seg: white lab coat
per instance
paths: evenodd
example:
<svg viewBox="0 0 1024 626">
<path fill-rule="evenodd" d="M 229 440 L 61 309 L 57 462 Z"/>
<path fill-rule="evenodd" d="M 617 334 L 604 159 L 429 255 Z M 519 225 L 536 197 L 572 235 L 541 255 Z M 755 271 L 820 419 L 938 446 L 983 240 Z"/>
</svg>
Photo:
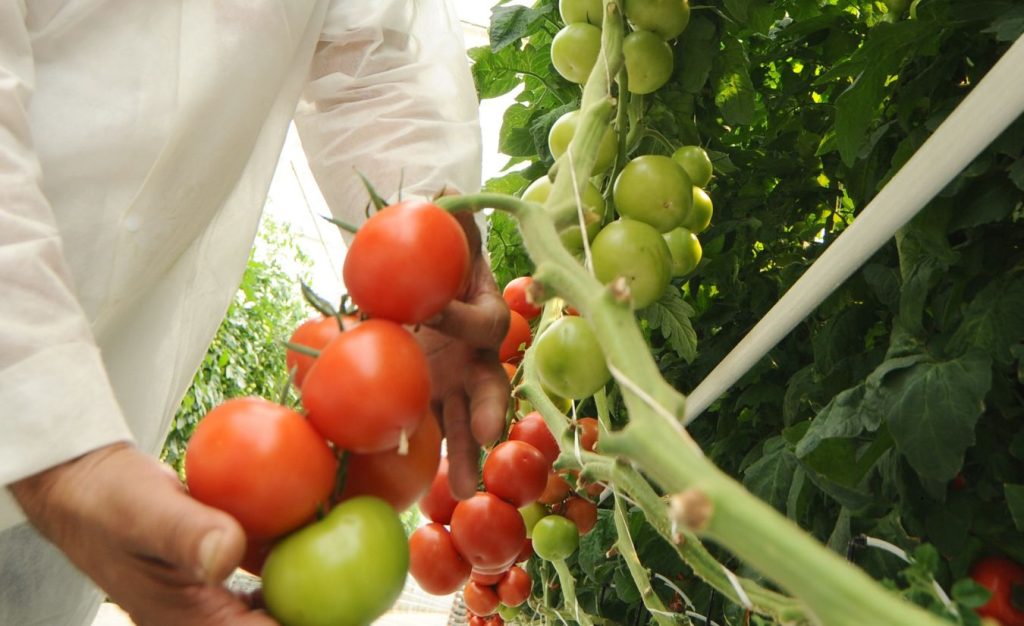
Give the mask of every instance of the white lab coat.
<svg viewBox="0 0 1024 626">
<path fill-rule="evenodd" d="M 142 449 L 157 454 L 172 417 L 238 285 L 288 125 L 294 117 L 316 178 L 332 211 L 342 220 L 359 220 L 367 197 L 353 169 L 368 175 L 384 196 L 395 193 L 401 179 L 405 194 L 432 194 L 446 185 L 473 192 L 480 184 L 480 144 L 476 102 L 457 19 L 443 0 L 0 0 L 0 480 L 5 485 L 101 446 L 130 438 Z M 0 561 L 0 626 L 73 626 L 91 621 L 100 598 L 96 590 L 28 526 L 5 488 L 0 497 Z"/>
</svg>

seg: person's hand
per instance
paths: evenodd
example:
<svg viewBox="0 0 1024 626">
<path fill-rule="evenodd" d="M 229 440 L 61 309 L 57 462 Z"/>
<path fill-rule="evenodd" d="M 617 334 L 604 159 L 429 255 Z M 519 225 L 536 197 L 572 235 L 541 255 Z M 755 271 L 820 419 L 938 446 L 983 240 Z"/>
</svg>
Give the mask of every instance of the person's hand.
<svg viewBox="0 0 1024 626">
<path fill-rule="evenodd" d="M 187 495 L 172 470 L 127 444 L 114 444 L 12 484 L 10 489 L 33 525 L 130 615 L 137 624 L 148 626 L 208 626 L 228 624 L 242 626 L 274 626 L 278 623 L 227 590 L 221 583 L 237 566 L 245 549 L 245 533 L 231 516 L 201 504 Z"/>
<path fill-rule="evenodd" d="M 474 495 L 478 483 L 480 446 L 495 442 L 503 432 L 510 393 L 508 378 L 498 359 L 498 349 L 507 332 L 509 324 L 509 310 L 499 291 L 481 248 L 481 235 L 471 213 L 462 213 L 457 216 L 468 236 L 471 254 L 470 276 L 460 297 L 449 304 L 437 318 L 420 327 L 416 334 L 429 359 L 432 391 L 432 409 L 443 421 L 449 460 L 449 480 L 453 495 L 460 500 Z"/>
</svg>

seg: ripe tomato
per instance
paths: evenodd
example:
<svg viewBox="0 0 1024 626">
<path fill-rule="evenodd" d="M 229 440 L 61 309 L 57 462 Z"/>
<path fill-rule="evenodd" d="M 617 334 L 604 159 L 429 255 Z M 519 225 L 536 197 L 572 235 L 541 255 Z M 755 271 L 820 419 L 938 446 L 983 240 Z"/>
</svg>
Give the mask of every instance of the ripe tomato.
<svg viewBox="0 0 1024 626">
<path fill-rule="evenodd" d="M 504 369 L 509 381 L 511 382 L 515 376 L 518 368 L 515 364 L 509 363 L 502 363 L 503 369 Z"/>
<path fill-rule="evenodd" d="M 369 317 L 388 319 L 403 324 L 418 324 L 435 316 L 458 294 L 468 273 L 470 253 L 465 231 L 453 216 L 433 203 L 420 200 L 405 200 L 384 208 L 373 215 L 359 228 L 346 254 L 343 269 L 344 282 L 354 303 Z"/>
<path fill-rule="evenodd" d="M 420 586 L 429 593 L 436 595 L 447 595 L 455 592 L 465 583 L 470 575 L 471 567 L 459 554 L 451 540 L 449 531 L 442 524 L 432 523 L 416 529 L 409 538 L 410 564 L 409 572 Z"/>
<path fill-rule="evenodd" d="M 675 150 L 671 156 L 688 174 L 693 184 L 698 187 L 704 187 L 709 183 L 713 173 L 713 167 L 710 158 L 704 149 L 695 145 L 685 145 Z"/>
<path fill-rule="evenodd" d="M 496 590 L 499 599 L 504 606 L 515 607 L 521 605 L 529 598 L 532 588 L 532 580 L 529 574 L 523 569 L 517 566 L 513 566 L 497 584 Z"/>
<path fill-rule="evenodd" d="M 490 493 L 479 492 L 471 498 L 458 503 L 451 518 L 451 532 L 454 544 L 461 554 L 476 569 L 493 572 L 511 565 L 521 549 L 525 534 L 525 526 L 517 508 Z"/>
<path fill-rule="evenodd" d="M 470 580 L 482 586 L 492 586 L 497 584 L 506 574 L 508 570 L 496 572 L 497 573 L 487 573 L 477 570 L 473 570 L 470 575 Z"/>
<path fill-rule="evenodd" d="M 428 412 L 430 396 L 430 381 L 427 360 L 414 336 L 399 324 L 384 320 L 368 320 L 351 330 L 343 333 L 326 346 L 309 372 L 301 389 L 302 401 L 311 424 L 324 436 L 342 449 L 359 453 L 381 452 L 397 447 L 403 435 L 411 435 Z"/>
<path fill-rule="evenodd" d="M 528 300 L 527 295 L 529 289 L 533 282 L 532 276 L 521 276 L 510 281 L 503 290 L 503 298 L 511 310 L 516 312 L 523 316 L 528 321 L 533 319 L 540 315 L 542 308 Z"/>
<path fill-rule="evenodd" d="M 272 540 L 262 540 L 248 539 L 246 546 L 246 550 L 239 565 L 240 568 L 253 575 L 260 576 L 266 560 L 274 544 Z"/>
<path fill-rule="evenodd" d="M 688 24 L 690 15 L 690 9 L 688 0 L 625 0 L 623 9 L 626 16 L 633 25 L 638 29 L 650 30 L 656 32 L 664 39 L 672 39 L 681 34 Z"/>
<path fill-rule="evenodd" d="M 602 0 L 559 0 L 559 13 L 564 23 L 585 22 L 598 26 L 603 23 L 604 3 Z"/>
<path fill-rule="evenodd" d="M 671 47 L 656 33 L 646 30 L 635 30 L 625 37 L 623 43 L 623 56 L 628 78 L 628 91 L 635 94 L 647 94 L 658 90 L 668 82 L 673 70 L 673 55 Z"/>
<path fill-rule="evenodd" d="M 599 423 L 594 417 L 584 417 L 577 420 L 577 426 L 579 434 L 580 447 L 584 450 L 589 451 L 594 451 L 599 437 Z"/>
<path fill-rule="evenodd" d="M 696 268 L 702 257 L 702 247 L 696 235 L 685 227 L 679 227 L 663 235 L 668 247 L 671 258 L 671 276 L 676 277 L 686 276 Z"/>
<path fill-rule="evenodd" d="M 624 276 L 629 286 L 634 308 L 641 309 L 655 302 L 662 296 L 670 281 L 671 258 L 666 242 L 656 229 L 642 222 L 622 218 L 605 226 L 595 239 L 592 246 L 592 252 L 595 276 L 606 284 Z"/>
<path fill-rule="evenodd" d="M 211 411 L 198 424 L 186 450 L 185 467 L 189 492 L 197 500 L 226 512 L 236 518 L 250 539 L 268 539 L 282 535 L 311 520 L 317 511 L 327 503 L 334 486 L 338 463 L 335 455 L 324 440 L 302 416 L 288 408 L 257 397 L 230 399 Z"/>
<path fill-rule="evenodd" d="M 583 22 L 569 23 L 559 31 L 552 40 L 550 52 L 552 63 L 558 73 L 569 82 L 580 84 L 585 83 L 598 58 L 601 44 L 601 29 L 593 25 Z"/>
<path fill-rule="evenodd" d="M 542 453 L 549 464 L 553 464 L 561 452 L 558 444 L 540 413 L 533 410 L 511 426 L 508 439 L 513 440 L 523 441 L 532 445 Z"/>
<path fill-rule="evenodd" d="M 585 535 L 593 528 L 597 520 L 597 509 L 596 505 L 589 501 L 579 497 L 574 496 L 567 499 L 560 507 L 560 514 L 570 520 L 575 524 L 580 535 Z"/>
<path fill-rule="evenodd" d="M 523 546 L 515 560 L 516 563 L 521 563 L 526 561 L 533 556 L 532 541 L 529 537 L 524 542 Z"/>
<path fill-rule="evenodd" d="M 539 337 L 534 348 L 537 370 L 542 385 L 557 395 L 573 399 L 581 399 L 591 396 L 603 387 L 611 377 L 603 353 L 595 335 L 588 322 L 581 317 L 567 316 L 555 320 Z"/>
<path fill-rule="evenodd" d="M 320 316 L 321 317 L 308 319 L 297 327 L 289 339 L 289 343 L 306 346 L 316 350 L 320 350 L 341 332 L 337 319 L 332 317 Z M 300 387 L 309 369 L 315 361 L 315 357 L 307 355 L 288 349 L 286 353 L 286 365 L 289 372 L 294 372 L 293 383 L 296 387 Z"/>
<path fill-rule="evenodd" d="M 382 452 L 365 454 L 351 453 L 347 461 L 345 485 L 338 501 L 346 500 L 357 495 L 372 495 L 388 501 L 399 513 L 408 508 L 427 492 L 436 474 L 439 465 L 442 435 L 437 420 L 432 414 L 428 414 L 409 439 L 406 454 L 400 454 L 398 448 Z"/>
<path fill-rule="evenodd" d="M 433 522 L 446 525 L 451 523 L 452 515 L 458 502 L 451 493 L 448 478 L 448 457 L 442 457 L 438 465 L 437 471 L 426 494 L 419 502 L 420 511 Z"/>
<path fill-rule="evenodd" d="M 538 498 L 538 502 L 549 505 L 554 505 L 559 503 L 564 500 L 571 490 L 570 484 L 558 473 L 554 471 L 549 473 L 547 484 L 543 493 Z"/>
<path fill-rule="evenodd" d="M 613 193 L 615 205 L 621 216 L 648 224 L 663 233 L 680 226 L 687 214 L 691 211 L 693 199 L 693 185 L 685 171 L 669 157 L 661 155 L 644 155 L 632 159 L 622 170 L 614 182 Z"/>
<path fill-rule="evenodd" d="M 551 465 L 540 451 L 530 444 L 522 441 L 511 440 L 501 442 L 490 451 L 484 461 L 482 471 L 483 483 L 487 491 L 518 508 L 535 502 L 545 489 Z"/>
<path fill-rule="evenodd" d="M 409 565 L 409 551 L 403 527 L 397 513 L 384 501 L 371 497 L 358 497 L 338 505 L 323 520 L 311 524 L 285 537 L 273 548 L 263 570 L 262 596 L 271 615 L 283 624 L 330 624 L 340 626 L 353 626 L 371 623 L 391 607 L 403 589 Z"/>
<path fill-rule="evenodd" d="M 507 333 L 499 349 L 499 359 L 503 362 L 516 363 L 521 360 L 526 348 L 531 344 L 532 338 L 530 326 L 525 317 L 512 309 L 510 313 L 510 325 Z"/>
<path fill-rule="evenodd" d="M 544 560 L 553 561 L 565 559 L 575 551 L 579 542 L 579 535 L 575 523 L 565 517 L 558 515 L 549 515 L 538 522 L 534 529 L 532 540 L 535 553 Z"/>
<path fill-rule="evenodd" d="M 500 601 L 496 592 L 491 586 L 485 585 L 481 585 L 471 580 L 465 586 L 463 590 L 463 598 L 467 609 L 473 614 L 479 616 L 486 616 L 494 614 L 497 611 Z"/>
<path fill-rule="evenodd" d="M 572 110 L 559 117 L 552 126 L 548 135 L 548 146 L 553 158 L 557 159 L 566 152 L 572 139 L 575 134 L 580 114 L 579 110 Z M 598 148 L 595 162 L 592 173 L 599 174 L 611 167 L 618 153 L 618 139 L 615 130 L 609 125 L 605 130 Z M 592 193 L 588 187 L 582 198 L 584 205 L 596 208 L 600 206 L 603 213 L 603 197 L 599 204 L 597 198 L 602 197 L 595 186 Z M 538 181 L 547 181 L 548 187 L 546 191 L 542 188 L 534 189 L 531 193 L 537 195 L 536 199 L 532 197 L 527 198 L 524 191 L 524 198 L 536 202 L 543 203 L 547 198 L 550 192 L 550 181 L 546 176 L 530 185 L 544 184 Z"/>
<path fill-rule="evenodd" d="M 1024 626 L 1024 607 L 1014 603 L 1014 589 L 1024 589 L 1024 566 L 1003 556 L 991 556 L 981 560 L 972 567 L 971 576 L 975 581 L 989 590 L 992 595 L 988 602 L 976 610 L 981 617 L 988 617 L 998 620 L 1002 626 Z"/>
</svg>

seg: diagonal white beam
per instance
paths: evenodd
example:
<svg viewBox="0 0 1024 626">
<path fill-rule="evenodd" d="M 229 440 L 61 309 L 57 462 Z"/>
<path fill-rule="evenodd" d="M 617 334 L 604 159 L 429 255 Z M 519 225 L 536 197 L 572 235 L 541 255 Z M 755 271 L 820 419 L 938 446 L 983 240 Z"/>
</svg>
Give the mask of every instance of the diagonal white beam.
<svg viewBox="0 0 1024 626">
<path fill-rule="evenodd" d="M 1024 111 L 1024 39 L 1022 35 L 926 142 L 822 255 L 687 398 L 683 424 L 689 424 L 726 391 L 865 262 L 936 195 Z"/>
</svg>

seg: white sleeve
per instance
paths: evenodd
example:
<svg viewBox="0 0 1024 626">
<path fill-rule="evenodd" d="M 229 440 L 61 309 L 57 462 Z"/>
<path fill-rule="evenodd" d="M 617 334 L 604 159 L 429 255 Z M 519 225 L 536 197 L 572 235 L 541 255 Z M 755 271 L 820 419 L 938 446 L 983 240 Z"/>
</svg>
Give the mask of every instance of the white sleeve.
<svg viewBox="0 0 1024 626">
<path fill-rule="evenodd" d="M 34 78 L 34 64 L 30 39 L 25 27 L 24 2 L 17 0 L 0 0 L 0 408 L 0 483 L 6 485 L 104 445 L 131 437 L 116 401 L 88 323 L 77 300 L 63 254 L 61 238 L 52 211 L 40 187 L 43 173 L 32 148 L 28 109 Z M 0 490 L 0 530 L 24 519 L 6 489 Z"/>
<path fill-rule="evenodd" d="M 384 198 L 395 198 L 400 186 L 403 195 L 432 196 L 448 185 L 465 194 L 479 190 L 481 174 L 481 144 L 477 102 L 460 24 L 447 0 L 345 0 L 332 3 L 311 67 L 310 78 L 295 121 L 312 170 L 331 210 L 338 218 L 359 224 L 369 197 L 355 172 L 365 175 Z"/>
</svg>

